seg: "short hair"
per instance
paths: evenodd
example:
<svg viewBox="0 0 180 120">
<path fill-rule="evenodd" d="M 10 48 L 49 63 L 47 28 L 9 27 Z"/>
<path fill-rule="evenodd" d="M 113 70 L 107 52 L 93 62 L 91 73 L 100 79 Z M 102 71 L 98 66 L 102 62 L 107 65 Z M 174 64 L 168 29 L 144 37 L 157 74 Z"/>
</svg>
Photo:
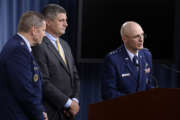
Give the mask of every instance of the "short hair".
<svg viewBox="0 0 180 120">
<path fill-rule="evenodd" d="M 120 29 L 121 38 L 123 35 L 124 37 L 125 31 L 125 27 L 127 24 L 127 22 L 126 22 L 123 24 L 122 25 Z"/>
<path fill-rule="evenodd" d="M 25 13 L 21 16 L 21 17 L 18 24 L 18 32 L 27 32 L 25 33 L 29 32 L 29 31 L 33 26 L 37 27 L 41 27 L 43 25 L 43 21 L 45 21 L 45 20 L 44 16 L 39 13 L 33 11 L 29 11 Z"/>
<path fill-rule="evenodd" d="M 57 14 L 61 13 L 65 13 L 66 15 L 66 10 L 64 8 L 57 4 L 48 4 L 47 6 L 43 8 L 42 13 L 47 20 L 47 18 L 51 20 L 52 20 L 56 18 Z"/>
<path fill-rule="evenodd" d="M 120 33 L 122 37 L 123 36 L 126 35 L 127 29 L 129 25 L 133 23 L 134 24 L 136 24 L 140 26 L 137 22 L 133 21 L 125 21 L 127 22 L 123 23 L 120 29 Z"/>
</svg>

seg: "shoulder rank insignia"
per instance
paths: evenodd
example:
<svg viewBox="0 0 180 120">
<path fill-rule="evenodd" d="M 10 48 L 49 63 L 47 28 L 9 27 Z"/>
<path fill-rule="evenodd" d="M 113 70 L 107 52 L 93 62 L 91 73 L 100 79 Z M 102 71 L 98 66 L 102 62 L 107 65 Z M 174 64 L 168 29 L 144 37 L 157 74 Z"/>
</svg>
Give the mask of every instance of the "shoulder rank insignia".
<svg viewBox="0 0 180 120">
<path fill-rule="evenodd" d="M 20 43 L 23 47 L 24 43 L 24 42 L 20 42 Z"/>
</svg>

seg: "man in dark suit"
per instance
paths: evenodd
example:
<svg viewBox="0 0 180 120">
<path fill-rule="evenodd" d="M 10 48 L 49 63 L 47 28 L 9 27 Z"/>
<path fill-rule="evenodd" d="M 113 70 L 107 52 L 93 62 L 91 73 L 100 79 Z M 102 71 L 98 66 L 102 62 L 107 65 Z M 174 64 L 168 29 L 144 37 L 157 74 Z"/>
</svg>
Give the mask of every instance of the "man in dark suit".
<svg viewBox="0 0 180 120">
<path fill-rule="evenodd" d="M 34 47 L 33 50 L 33 54 L 39 65 L 43 76 L 43 100 L 48 116 L 49 120 L 66 120 L 73 119 L 78 112 L 79 110 L 79 102 L 80 82 L 79 77 L 77 71 L 70 48 L 66 41 L 60 38 L 65 32 L 67 26 L 68 26 L 67 22 L 67 18 L 65 9 L 60 6 L 56 4 L 49 4 L 44 8 L 42 12 L 45 17 L 46 21 L 46 35 L 43 40 L 43 43 L 39 46 Z"/>
<path fill-rule="evenodd" d="M 143 48 L 144 36 L 144 32 L 140 25 L 137 23 L 133 21 L 128 21 L 123 24 L 120 31 L 122 39 L 124 44 L 115 50 L 111 52 L 105 57 L 104 70 L 102 84 L 102 95 L 103 99 L 108 99 L 115 98 L 119 96 L 123 96 L 128 94 L 146 90 L 153 87 L 151 76 L 152 76 L 152 58 L 151 54 L 147 49 Z"/>
<path fill-rule="evenodd" d="M 0 55 L 0 99 L 1 103 L 0 114 L 1 114 L 0 119 L 5 120 L 42 120 L 46 119 L 47 120 L 47 116 L 43 107 L 42 102 L 41 77 L 38 65 L 37 64 L 31 53 L 31 46 L 41 43 L 43 38 L 45 34 L 46 23 L 44 18 L 41 14 L 31 11 L 29 11 L 23 15 L 20 19 L 18 26 L 18 33 L 8 40 L 2 51 Z M 44 117 L 43 115 L 44 112 Z"/>
</svg>

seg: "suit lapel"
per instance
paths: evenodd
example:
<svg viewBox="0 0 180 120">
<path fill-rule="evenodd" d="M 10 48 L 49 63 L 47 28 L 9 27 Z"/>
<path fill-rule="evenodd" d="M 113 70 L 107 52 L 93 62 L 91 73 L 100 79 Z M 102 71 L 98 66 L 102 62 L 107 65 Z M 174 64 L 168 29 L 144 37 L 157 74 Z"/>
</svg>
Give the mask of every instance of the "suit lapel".
<svg viewBox="0 0 180 120">
<path fill-rule="evenodd" d="M 60 63 L 64 68 L 65 70 L 66 68 L 66 70 L 69 74 L 69 70 L 67 65 L 65 65 L 65 64 L 61 56 L 60 56 L 58 51 L 57 50 L 47 37 L 45 37 L 44 40 L 46 44 L 49 49 L 49 51 L 50 49 L 55 56 L 56 56 Z"/>
<path fill-rule="evenodd" d="M 70 52 L 67 47 L 68 46 L 64 44 L 66 43 L 62 42 L 64 40 L 60 39 L 60 42 L 63 48 L 66 61 L 66 64 L 68 65 L 66 65 L 69 71 L 70 75 L 71 79 L 72 77 L 71 82 L 72 86 L 74 86 L 73 83 L 74 85 L 73 76 L 73 69 L 74 71 L 73 66 L 72 59 L 73 59 Z"/>
<path fill-rule="evenodd" d="M 66 65 L 71 75 L 72 78 L 73 74 L 73 70 L 72 65 L 73 67 L 72 63 L 73 64 L 71 61 L 73 60 L 71 60 L 72 58 L 70 53 L 69 55 L 69 52 L 67 48 L 66 48 L 64 43 L 63 43 L 61 39 L 60 42 L 63 48 L 66 61 L 67 65 Z"/>
</svg>

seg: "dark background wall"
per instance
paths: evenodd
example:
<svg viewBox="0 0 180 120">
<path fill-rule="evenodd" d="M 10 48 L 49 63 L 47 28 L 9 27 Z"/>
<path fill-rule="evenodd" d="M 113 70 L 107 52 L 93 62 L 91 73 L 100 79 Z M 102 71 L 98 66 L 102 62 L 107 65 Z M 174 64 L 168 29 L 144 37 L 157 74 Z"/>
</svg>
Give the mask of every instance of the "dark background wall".
<svg viewBox="0 0 180 120">
<path fill-rule="evenodd" d="M 144 0 L 145 4 L 149 4 L 145 2 L 158 2 L 159 7 L 159 11 L 152 11 L 148 14 L 154 14 L 154 12 L 158 12 L 151 18 L 147 19 L 143 21 L 143 16 L 137 18 L 138 14 L 134 14 L 134 18 L 127 15 L 122 16 L 122 14 L 117 13 L 121 11 L 116 12 L 117 16 L 112 12 L 113 16 L 109 15 L 111 17 L 104 17 L 107 13 L 106 11 L 104 14 L 102 9 L 108 9 L 110 11 L 107 4 L 105 8 L 101 7 L 99 11 L 94 10 L 99 6 L 105 4 L 92 0 L 79 0 L 82 7 L 80 7 L 82 13 L 79 20 L 81 24 L 79 25 L 82 29 L 79 30 L 78 36 L 78 40 L 86 46 L 86 47 L 82 46 L 78 47 L 77 51 L 78 51 L 77 57 L 79 62 L 82 62 L 79 65 L 81 80 L 81 109 L 80 116 L 81 120 L 87 120 L 88 112 L 88 104 L 95 103 L 101 101 L 101 79 L 103 67 L 103 61 L 95 58 L 93 52 L 96 54 L 99 50 L 97 46 L 101 49 L 105 50 L 107 52 L 112 48 L 108 48 L 112 42 L 116 44 L 121 44 L 114 39 L 120 39 L 119 34 L 120 22 L 127 20 L 136 20 L 146 26 L 145 32 L 152 33 L 153 27 L 155 28 L 159 27 L 152 39 L 150 34 L 151 41 L 146 44 L 150 50 L 153 50 L 153 53 L 160 52 L 160 54 L 156 55 L 156 58 L 161 58 L 158 60 L 153 60 L 153 75 L 158 83 L 160 88 L 178 88 L 180 85 L 180 56 L 179 52 L 180 48 L 180 14 L 179 9 L 180 11 L 180 3 L 178 0 L 170 1 L 166 0 L 166 2 L 173 2 L 172 8 L 173 12 L 171 17 L 171 14 L 167 20 L 161 18 L 161 21 L 157 20 L 157 18 L 162 15 L 167 13 L 167 11 L 162 11 L 161 10 L 162 5 L 161 4 L 162 0 L 156 0 L 158 1 L 151 0 L 145 1 Z M 105 19 L 102 21 L 103 25 L 97 23 L 99 22 L 97 18 L 100 16 Z M 111 38 L 107 37 L 110 40 L 106 41 L 107 39 L 103 36 L 107 36 L 112 33 Z M 169 30 L 170 28 L 167 26 L 171 24 L 172 26 L 174 23 L 173 29 Z M 170 62 L 164 62 L 163 57 L 170 60 Z M 139 0 L 135 0 L 137 1 L 132 2 L 137 3 L 129 6 L 137 5 Z M 116 22 L 119 20 L 119 24 L 114 25 L 113 21 Z M 94 40 L 93 45 L 87 43 Z M 124 4 L 117 7 L 125 7 Z M 86 2 L 92 5 L 83 4 Z M 103 28 L 104 30 L 99 29 L 99 26 Z M 107 41 L 107 45 L 105 48 L 103 44 L 106 44 Z M 144 16 L 148 16 L 145 11 Z M 128 18 L 120 19 L 125 16 Z M 165 29 L 169 32 L 164 33 Z M 88 46 L 88 50 L 91 52 L 86 52 Z M 157 25 L 161 24 L 161 28 Z M 141 9 L 141 12 L 144 11 L 144 9 Z M 169 20 L 173 17 L 174 20 Z M 86 53 L 90 54 L 87 57 Z M 119 2 L 115 0 L 112 2 Z M 98 45 L 92 46 L 95 44 L 100 44 Z M 154 22 L 158 22 L 155 25 Z M 151 29 L 147 28 L 151 26 Z M 115 28 L 118 31 L 114 31 Z M 163 38 L 160 42 L 160 38 Z M 174 62 L 171 61 L 174 58 Z M 113 30 L 111 27 L 114 26 Z M 109 32 L 112 30 L 114 32 Z M 82 45 L 81 43 L 77 45 Z M 168 4 L 165 5 L 168 7 Z M 161 11 L 162 13 L 158 13 Z M 145 39 L 145 43 L 147 42 Z M 91 56 L 90 59 L 88 57 Z M 111 6 L 111 4 L 108 5 Z M 141 6 L 141 4 L 138 5 Z M 123 12 L 126 13 L 126 11 Z"/>
<path fill-rule="evenodd" d="M 153 59 L 157 59 L 162 62 L 163 61 L 171 61 L 172 63 L 174 56 L 175 58 L 174 51 L 174 32 L 175 24 L 174 26 L 175 13 L 174 0 L 134 0 L 136 1 L 128 0 L 111 0 L 113 1 L 107 0 L 82 0 L 82 15 L 81 20 L 82 18 L 82 24 L 81 40 L 77 41 L 82 45 L 77 49 L 80 50 L 80 54 L 79 58 L 83 61 L 83 59 L 103 59 L 106 54 L 120 46 L 122 44 L 120 34 L 120 28 L 122 24 L 126 21 L 132 20 L 138 22 L 143 28 L 146 35 L 147 36 L 145 40 L 144 45 L 146 47 L 151 51 L 153 55 Z M 163 43 L 160 48 L 158 45 Z"/>
<path fill-rule="evenodd" d="M 75 1 L 77 0 L 0 0 L 0 19 L 1 17 L 0 24 L 0 51 L 2 50 L 3 46 L 6 42 L 12 35 L 16 33 L 17 24 L 20 16 L 27 10 L 33 10 L 40 11 L 46 4 L 51 3 L 57 3 L 63 6 L 67 10 L 68 16 L 68 20 L 69 26 L 66 33 L 63 37 L 68 41 L 72 48 L 75 58 L 78 58 L 77 54 L 78 48 L 77 42 L 81 37 L 82 29 L 81 31 L 82 23 L 81 14 L 80 14 L 82 6 L 78 6 L 83 0 Z M 80 101 L 81 109 L 79 114 L 76 120 L 87 120 L 88 114 L 88 104 L 97 102 L 101 100 L 101 78 L 103 66 L 103 62 L 97 64 L 94 60 L 94 63 L 77 63 L 78 68 L 81 80 L 81 96 Z M 176 62 L 172 64 L 168 64 L 169 68 L 167 65 L 163 65 L 157 62 L 153 64 L 154 75 L 158 81 L 159 87 L 166 88 L 173 88 L 180 87 L 180 83 L 179 81 L 180 77 L 180 73 L 176 70 L 180 69 L 180 55 L 179 53 L 180 49 L 179 45 L 180 45 L 180 8 L 180 2 L 177 0 L 175 0 L 175 7 L 174 5 L 175 13 L 175 32 L 174 30 L 175 43 L 174 48 L 175 48 Z M 161 46 L 164 45 L 160 43 L 156 46 Z M 116 19 L 115 15 L 112 19 Z M 163 49 L 169 49 L 168 48 Z"/>
</svg>

